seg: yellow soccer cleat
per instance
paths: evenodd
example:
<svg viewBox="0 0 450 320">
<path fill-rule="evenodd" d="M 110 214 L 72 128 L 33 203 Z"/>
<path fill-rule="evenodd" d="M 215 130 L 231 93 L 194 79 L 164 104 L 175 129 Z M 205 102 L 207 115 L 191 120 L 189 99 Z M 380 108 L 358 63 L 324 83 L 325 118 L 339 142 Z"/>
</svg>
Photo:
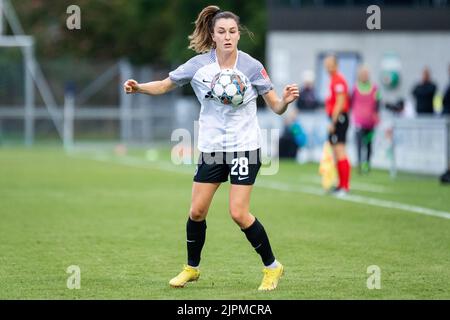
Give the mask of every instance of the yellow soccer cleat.
<svg viewBox="0 0 450 320">
<path fill-rule="evenodd" d="M 175 277 L 169 281 L 170 286 L 176 288 L 180 288 L 184 287 L 187 282 L 195 281 L 199 279 L 200 274 L 199 270 L 190 266 L 186 265 L 185 264 L 183 271 L 181 272 Z"/>
<path fill-rule="evenodd" d="M 264 268 L 263 270 L 264 276 L 261 284 L 258 289 L 260 291 L 267 291 L 274 290 L 277 286 L 280 279 L 284 272 L 284 268 L 282 264 L 278 262 L 278 267 L 274 268 Z"/>
</svg>

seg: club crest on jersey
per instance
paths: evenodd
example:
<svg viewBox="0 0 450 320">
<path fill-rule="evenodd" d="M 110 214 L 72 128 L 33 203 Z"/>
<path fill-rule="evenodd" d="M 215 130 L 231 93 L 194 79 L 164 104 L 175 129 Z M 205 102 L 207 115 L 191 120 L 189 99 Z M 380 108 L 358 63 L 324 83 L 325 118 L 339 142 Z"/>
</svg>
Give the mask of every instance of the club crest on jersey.
<svg viewBox="0 0 450 320">
<path fill-rule="evenodd" d="M 264 67 L 260 72 L 260 73 L 263 77 L 264 79 L 269 80 L 270 80 L 270 79 L 266 70 L 265 69 Z"/>
</svg>

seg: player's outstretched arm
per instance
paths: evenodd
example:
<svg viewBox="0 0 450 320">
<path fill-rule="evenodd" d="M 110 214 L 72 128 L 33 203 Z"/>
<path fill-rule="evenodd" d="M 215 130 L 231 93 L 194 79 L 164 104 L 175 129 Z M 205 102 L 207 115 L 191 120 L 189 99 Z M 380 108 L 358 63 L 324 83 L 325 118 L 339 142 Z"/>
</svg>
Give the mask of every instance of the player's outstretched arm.
<svg viewBox="0 0 450 320">
<path fill-rule="evenodd" d="M 165 79 L 160 81 L 154 81 L 146 83 L 139 83 L 132 79 L 125 81 L 124 85 L 124 89 L 125 93 L 129 94 L 136 93 L 142 93 L 150 95 L 161 95 L 166 93 L 175 88 L 176 84 L 171 81 L 169 77 Z"/>
<path fill-rule="evenodd" d="M 286 86 L 283 90 L 283 94 L 281 100 L 278 96 L 275 91 L 276 90 L 271 90 L 264 95 L 263 96 L 265 101 L 274 112 L 280 115 L 284 113 L 287 109 L 288 105 L 299 97 L 299 89 L 297 84 L 291 84 Z"/>
</svg>

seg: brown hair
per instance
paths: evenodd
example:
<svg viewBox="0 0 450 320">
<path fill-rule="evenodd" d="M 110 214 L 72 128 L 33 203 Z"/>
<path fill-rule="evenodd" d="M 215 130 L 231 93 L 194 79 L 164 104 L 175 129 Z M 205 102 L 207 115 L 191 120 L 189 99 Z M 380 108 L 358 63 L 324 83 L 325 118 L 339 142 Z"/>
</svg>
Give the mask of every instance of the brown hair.
<svg viewBox="0 0 450 320">
<path fill-rule="evenodd" d="M 252 39 L 253 35 L 245 26 L 241 26 L 239 16 L 229 11 L 221 11 L 218 6 L 211 5 L 204 8 L 199 14 L 195 22 L 195 28 L 192 34 L 188 36 L 190 43 L 188 48 L 193 50 L 198 53 L 203 53 L 208 51 L 215 47 L 215 44 L 213 40 L 211 35 L 213 32 L 215 24 L 218 19 L 225 18 L 230 18 L 234 20 L 237 24 L 240 31 L 245 31 Z"/>
</svg>

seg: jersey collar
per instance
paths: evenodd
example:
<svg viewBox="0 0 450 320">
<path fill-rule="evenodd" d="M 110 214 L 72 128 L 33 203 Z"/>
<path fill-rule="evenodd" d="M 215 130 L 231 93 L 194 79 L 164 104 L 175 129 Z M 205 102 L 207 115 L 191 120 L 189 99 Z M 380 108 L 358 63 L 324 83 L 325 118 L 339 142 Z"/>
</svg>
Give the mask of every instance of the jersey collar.
<svg viewBox="0 0 450 320">
<path fill-rule="evenodd" d="M 218 61 L 217 55 L 216 53 L 216 49 L 212 48 L 213 54 L 215 58 L 215 62 L 217 65 L 220 71 L 221 70 L 222 70 Z M 238 63 L 240 52 L 240 50 L 237 50 L 237 54 L 235 63 L 234 64 L 233 69 L 236 69 L 236 67 Z"/>
</svg>

